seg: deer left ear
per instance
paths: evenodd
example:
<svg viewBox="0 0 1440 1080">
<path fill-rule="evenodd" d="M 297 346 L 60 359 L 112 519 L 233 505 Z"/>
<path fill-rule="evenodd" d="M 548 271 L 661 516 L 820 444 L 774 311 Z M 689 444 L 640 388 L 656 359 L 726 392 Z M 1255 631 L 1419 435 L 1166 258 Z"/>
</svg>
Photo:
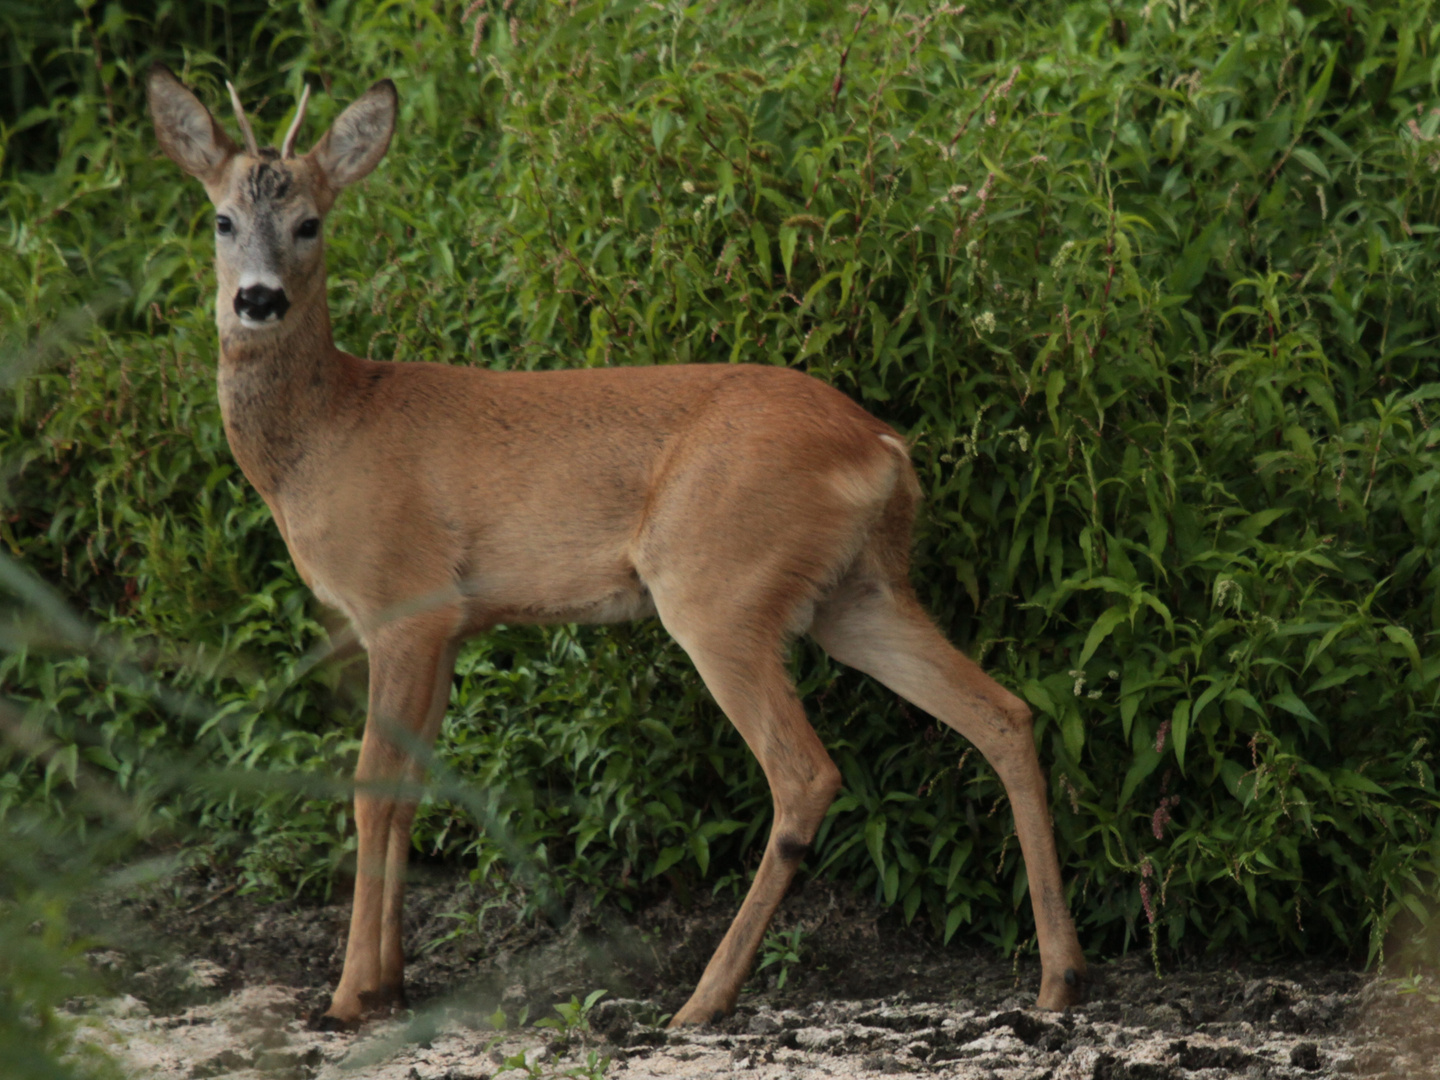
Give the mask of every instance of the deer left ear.
<svg viewBox="0 0 1440 1080">
<path fill-rule="evenodd" d="M 338 189 L 354 183 L 368 175 L 385 155 L 394 130 L 398 104 L 398 95 L 393 81 L 386 79 L 375 84 L 341 114 L 326 134 L 307 155 L 319 166 L 330 186 Z"/>
<path fill-rule="evenodd" d="M 185 171 L 208 186 L 218 177 L 225 164 L 239 149 L 216 122 L 207 108 L 178 79 L 165 65 L 157 63 L 151 68 L 147 81 L 147 95 L 157 137 L 164 152 Z"/>
</svg>

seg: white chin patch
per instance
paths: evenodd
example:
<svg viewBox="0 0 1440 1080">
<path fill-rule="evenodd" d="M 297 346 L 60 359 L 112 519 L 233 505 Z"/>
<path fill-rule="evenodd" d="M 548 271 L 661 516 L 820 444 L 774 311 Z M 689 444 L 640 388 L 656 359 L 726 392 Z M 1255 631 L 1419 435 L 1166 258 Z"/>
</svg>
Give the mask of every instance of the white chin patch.
<svg viewBox="0 0 1440 1080">
<path fill-rule="evenodd" d="M 279 316 L 273 314 L 260 321 L 244 315 L 237 315 L 242 326 L 248 329 L 260 329 L 274 325 L 280 321 Z"/>
</svg>

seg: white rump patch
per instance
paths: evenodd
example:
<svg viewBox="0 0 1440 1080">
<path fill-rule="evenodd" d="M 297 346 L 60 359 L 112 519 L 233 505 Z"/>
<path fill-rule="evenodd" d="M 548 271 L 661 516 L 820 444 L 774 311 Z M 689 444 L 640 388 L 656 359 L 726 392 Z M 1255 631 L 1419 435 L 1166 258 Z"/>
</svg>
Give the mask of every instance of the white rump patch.
<svg viewBox="0 0 1440 1080">
<path fill-rule="evenodd" d="M 891 458 L 883 457 L 875 459 L 865 467 L 832 472 L 827 478 L 832 489 L 848 504 L 857 509 L 869 509 L 885 502 L 893 492 L 898 475 L 897 463 Z"/>
</svg>

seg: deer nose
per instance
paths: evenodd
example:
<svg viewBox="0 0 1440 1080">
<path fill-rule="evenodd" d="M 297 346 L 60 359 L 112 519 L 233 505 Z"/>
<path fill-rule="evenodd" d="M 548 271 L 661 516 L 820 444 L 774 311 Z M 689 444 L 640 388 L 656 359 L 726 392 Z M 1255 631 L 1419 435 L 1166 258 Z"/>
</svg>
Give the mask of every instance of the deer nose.
<svg viewBox="0 0 1440 1080">
<path fill-rule="evenodd" d="M 290 305 L 283 289 L 275 289 L 262 285 L 252 285 L 238 290 L 234 302 L 234 309 L 237 315 L 256 322 L 278 321 L 284 317 Z"/>
</svg>

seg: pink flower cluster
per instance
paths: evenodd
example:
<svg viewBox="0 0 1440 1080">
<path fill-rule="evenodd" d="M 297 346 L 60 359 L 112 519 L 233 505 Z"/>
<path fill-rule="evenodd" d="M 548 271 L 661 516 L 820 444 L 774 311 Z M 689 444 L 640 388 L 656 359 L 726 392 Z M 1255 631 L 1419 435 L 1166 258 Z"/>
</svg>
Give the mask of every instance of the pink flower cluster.
<svg viewBox="0 0 1440 1080">
<path fill-rule="evenodd" d="M 1154 869 L 1149 859 L 1145 858 L 1141 862 L 1140 866 L 1142 875 L 1142 881 L 1140 887 L 1141 898 L 1149 923 L 1153 925 L 1156 919 L 1156 914 L 1153 899 L 1151 885 L 1149 880 L 1154 874 Z"/>
<path fill-rule="evenodd" d="M 1172 819 L 1171 810 L 1179 804 L 1180 799 L 1178 795 L 1172 795 L 1162 799 L 1153 814 L 1151 826 L 1154 837 L 1158 840 L 1163 839 L 1164 828 Z"/>
</svg>

